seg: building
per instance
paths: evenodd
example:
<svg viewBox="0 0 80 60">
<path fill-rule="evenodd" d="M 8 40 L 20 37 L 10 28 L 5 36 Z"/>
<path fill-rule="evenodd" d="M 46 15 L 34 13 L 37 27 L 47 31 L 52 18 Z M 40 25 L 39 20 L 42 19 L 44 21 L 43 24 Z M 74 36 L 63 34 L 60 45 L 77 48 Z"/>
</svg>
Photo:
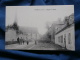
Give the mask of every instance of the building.
<svg viewBox="0 0 80 60">
<path fill-rule="evenodd" d="M 12 41 L 16 41 L 16 31 L 13 29 L 9 29 L 11 30 L 6 31 L 6 36 L 5 34 L 6 38 L 6 42 Z"/>
<path fill-rule="evenodd" d="M 64 21 L 62 21 L 62 23 L 57 24 L 55 28 L 56 29 L 55 33 L 56 31 L 55 38 L 55 44 L 57 44 L 61 46 L 66 49 L 71 50 L 75 50 L 75 37 L 74 24 L 74 14 L 70 14 L 72 15 L 65 17 Z"/>
<path fill-rule="evenodd" d="M 55 42 L 55 31 L 56 21 L 54 21 L 51 26 L 50 29 L 51 34 L 50 32 L 51 35 L 51 40 L 54 44 Z"/>
<path fill-rule="evenodd" d="M 50 41 L 54 43 L 55 43 L 55 32 L 56 30 L 55 25 L 56 27 L 59 26 L 55 23 L 57 23 L 57 21 L 53 21 L 53 22 L 49 28 L 47 32 L 50 37 Z"/>
<path fill-rule="evenodd" d="M 36 28 L 32 27 L 19 27 L 19 30 L 23 32 L 19 34 L 19 38 L 21 38 L 21 37 L 26 41 L 34 41 L 39 39 L 40 38 L 39 35 L 40 35 L 37 30 Z"/>
<path fill-rule="evenodd" d="M 17 42 L 17 35 L 18 27 L 16 22 L 14 22 L 13 25 L 10 25 L 6 27 L 5 35 L 5 39 L 7 40 L 5 40 L 6 44 L 18 43 Z"/>
<path fill-rule="evenodd" d="M 15 14 L 15 18 L 13 24 L 6 26 L 5 37 L 6 41 L 5 39 L 6 44 L 10 44 L 17 43 L 17 35 L 18 37 L 17 33 L 19 29 L 19 27 L 17 21 L 17 14 Z"/>
</svg>

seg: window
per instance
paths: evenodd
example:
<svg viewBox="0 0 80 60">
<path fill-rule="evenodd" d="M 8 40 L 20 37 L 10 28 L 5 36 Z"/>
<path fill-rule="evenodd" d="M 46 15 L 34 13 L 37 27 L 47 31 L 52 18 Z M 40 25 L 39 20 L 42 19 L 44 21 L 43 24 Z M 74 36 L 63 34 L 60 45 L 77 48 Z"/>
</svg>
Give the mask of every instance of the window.
<svg viewBox="0 0 80 60">
<path fill-rule="evenodd" d="M 66 34 L 64 34 L 64 43 L 66 43 Z"/>
<path fill-rule="evenodd" d="M 71 34 L 69 32 L 68 37 L 68 43 L 71 44 Z"/>
<path fill-rule="evenodd" d="M 63 43 L 63 34 L 61 37 L 61 43 Z"/>
<path fill-rule="evenodd" d="M 58 41 L 60 42 L 60 37 L 58 37 Z"/>
<path fill-rule="evenodd" d="M 63 35 L 62 35 L 58 37 L 58 41 L 61 43 L 63 43 Z"/>
</svg>

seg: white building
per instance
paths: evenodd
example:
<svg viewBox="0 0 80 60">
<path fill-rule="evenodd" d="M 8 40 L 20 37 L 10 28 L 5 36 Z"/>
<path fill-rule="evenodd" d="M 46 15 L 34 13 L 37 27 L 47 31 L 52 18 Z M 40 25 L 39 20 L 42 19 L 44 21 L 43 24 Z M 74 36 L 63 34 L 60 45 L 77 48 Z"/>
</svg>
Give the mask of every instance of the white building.
<svg viewBox="0 0 80 60">
<path fill-rule="evenodd" d="M 55 44 L 57 44 L 69 50 L 75 50 L 75 37 L 74 24 L 74 15 L 72 13 L 71 15 L 67 17 L 64 19 L 64 23 L 63 24 L 61 23 L 56 26 L 56 30 L 55 39 Z"/>
<path fill-rule="evenodd" d="M 11 41 L 17 41 L 16 37 L 17 39 L 17 36 L 16 31 L 13 29 L 9 29 L 11 30 L 6 31 L 6 36 L 5 34 L 6 42 Z"/>
<path fill-rule="evenodd" d="M 6 26 L 5 38 L 5 42 L 8 42 L 6 43 L 11 44 L 15 42 L 16 44 L 17 42 L 17 33 L 19 26 L 18 26 L 16 17 L 15 15 L 15 20 L 12 25 L 11 23 L 10 25 Z"/>
</svg>

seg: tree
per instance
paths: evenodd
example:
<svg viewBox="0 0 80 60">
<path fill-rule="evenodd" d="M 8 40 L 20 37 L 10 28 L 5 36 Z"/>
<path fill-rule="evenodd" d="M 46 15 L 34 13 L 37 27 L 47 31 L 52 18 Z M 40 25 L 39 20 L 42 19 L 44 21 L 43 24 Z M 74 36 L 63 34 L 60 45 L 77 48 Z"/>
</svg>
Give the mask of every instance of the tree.
<svg viewBox="0 0 80 60">
<path fill-rule="evenodd" d="M 67 27 L 69 24 L 69 17 L 65 17 L 64 23 L 65 23 Z"/>
<path fill-rule="evenodd" d="M 14 30 L 19 30 L 19 28 L 16 22 L 14 22 L 13 25 L 12 25 Z"/>
</svg>

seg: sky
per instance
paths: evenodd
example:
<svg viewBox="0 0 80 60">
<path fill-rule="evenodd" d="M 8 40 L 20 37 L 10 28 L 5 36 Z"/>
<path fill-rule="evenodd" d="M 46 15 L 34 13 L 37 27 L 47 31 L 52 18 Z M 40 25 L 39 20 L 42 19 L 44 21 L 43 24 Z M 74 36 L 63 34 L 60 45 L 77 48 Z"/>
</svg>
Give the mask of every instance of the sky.
<svg viewBox="0 0 80 60">
<path fill-rule="evenodd" d="M 25 27 L 23 26 L 28 27 L 36 27 L 38 30 L 40 34 L 45 34 L 47 30 L 46 25 L 46 24 L 48 21 L 50 25 L 56 21 L 58 21 L 58 20 L 60 17 L 62 21 L 63 20 L 65 16 L 69 16 L 70 14 L 74 13 L 74 6 L 72 5 L 52 5 L 54 6 L 50 5 L 52 6 L 7 6 L 6 9 L 6 26 L 11 24 L 16 20 L 19 26 L 21 26 Z"/>
</svg>

